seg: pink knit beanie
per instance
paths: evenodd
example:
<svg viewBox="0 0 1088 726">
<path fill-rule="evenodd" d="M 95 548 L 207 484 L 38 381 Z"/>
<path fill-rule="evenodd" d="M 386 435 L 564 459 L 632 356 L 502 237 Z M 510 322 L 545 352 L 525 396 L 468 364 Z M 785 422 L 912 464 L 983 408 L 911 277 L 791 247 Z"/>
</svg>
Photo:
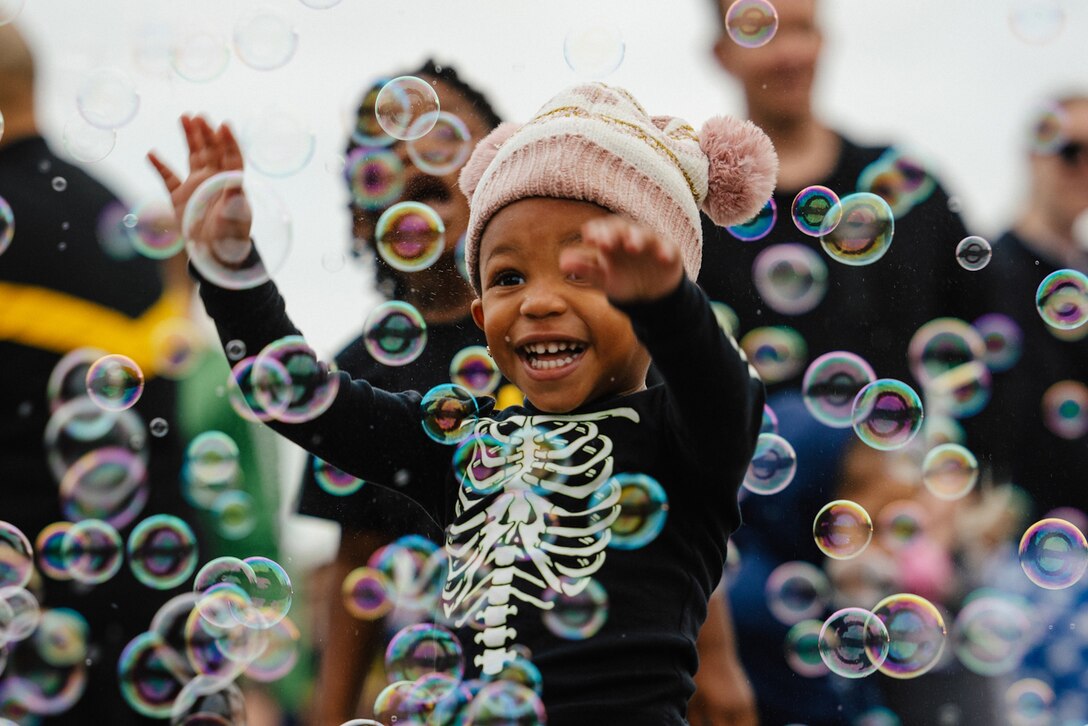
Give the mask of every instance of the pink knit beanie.
<svg viewBox="0 0 1088 726">
<path fill-rule="evenodd" d="M 466 241 L 466 260 L 475 291 L 480 294 L 479 246 L 482 234 L 490 219 L 504 206 L 523 198 L 544 197 L 589 201 L 643 224 L 663 238 L 675 239 L 681 247 L 685 270 L 695 280 L 701 265 L 702 234 L 699 213 L 700 208 L 719 226 L 733 225 L 753 218 L 772 194 L 779 164 L 770 139 L 754 124 L 728 116 L 710 119 L 698 134 L 683 119 L 649 115 L 627 91 L 592 82 L 568 89 L 555 96 L 526 124 L 504 123 L 480 141 L 460 175 L 459 184 L 471 204 Z"/>
</svg>

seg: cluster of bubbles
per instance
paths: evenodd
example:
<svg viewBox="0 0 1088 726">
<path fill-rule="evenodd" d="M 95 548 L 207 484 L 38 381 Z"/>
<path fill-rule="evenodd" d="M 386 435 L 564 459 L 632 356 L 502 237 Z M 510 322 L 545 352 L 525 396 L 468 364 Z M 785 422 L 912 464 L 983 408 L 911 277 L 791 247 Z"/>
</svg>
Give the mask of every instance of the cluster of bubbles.
<svg viewBox="0 0 1088 726">
<path fill-rule="evenodd" d="M 181 594 L 167 601 L 154 616 L 147 631 L 134 637 L 125 648 L 117 665 L 122 697 L 136 712 L 151 718 L 170 718 L 173 723 L 237 723 L 244 718 L 244 703 L 236 681 L 241 676 L 260 682 L 272 682 L 285 676 L 297 663 L 300 632 L 288 616 L 294 594 L 289 576 L 277 562 L 263 557 L 236 558 L 223 556 L 207 562 L 196 575 L 193 592 Z"/>
<path fill-rule="evenodd" d="M 322 362 L 301 336 L 292 335 L 276 340 L 267 345 L 255 356 L 243 357 L 233 365 L 227 384 L 230 400 L 234 408 L 242 417 L 255 422 L 279 421 L 286 423 L 301 423 L 318 417 L 332 405 L 340 386 L 340 377 L 334 365 Z"/>
<path fill-rule="evenodd" d="M 375 551 L 368 560 L 367 564 L 352 571 L 346 576 L 342 586 L 343 603 L 348 612 L 357 618 L 370 620 L 384 617 L 395 608 L 416 616 L 429 612 L 438 601 L 448 568 L 447 553 L 432 541 L 419 535 L 407 535 Z"/>
<path fill-rule="evenodd" d="M 887 216 L 903 217 L 914 207 L 929 198 L 936 189 L 936 181 L 927 171 L 924 165 L 902 151 L 894 148 L 889 150 L 863 170 L 858 179 L 857 188 L 859 192 L 872 194 L 880 197 L 888 206 L 889 212 Z M 879 218 L 883 218 L 883 211 L 877 213 Z"/>
</svg>

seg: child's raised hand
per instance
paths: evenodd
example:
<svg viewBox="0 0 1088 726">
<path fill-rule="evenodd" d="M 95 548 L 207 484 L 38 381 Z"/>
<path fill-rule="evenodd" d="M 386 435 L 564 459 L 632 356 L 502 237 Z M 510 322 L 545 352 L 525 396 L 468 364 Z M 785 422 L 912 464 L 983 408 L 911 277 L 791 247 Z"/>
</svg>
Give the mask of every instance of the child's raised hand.
<svg viewBox="0 0 1088 726">
<path fill-rule="evenodd" d="M 241 150 L 229 126 L 224 123 L 215 129 L 201 116 L 182 115 L 180 119 L 189 149 L 189 176 L 183 181 L 153 152 L 149 152 L 147 158 L 162 178 L 170 197 L 180 226 L 187 205 L 198 187 L 214 175 L 227 171 L 241 171 L 243 167 Z M 196 220 L 189 231 L 189 238 L 196 242 L 213 243 L 225 240 L 249 240 L 252 214 L 239 185 L 228 185 L 224 191 L 208 199 L 205 213 Z"/>
<path fill-rule="evenodd" d="M 675 242 L 659 238 L 654 232 L 618 216 L 613 215 L 588 221 L 582 226 L 583 245 L 564 249 L 559 263 L 563 272 L 583 277 L 602 289 L 611 300 L 620 303 L 646 302 L 662 298 L 675 290 L 683 278 L 684 270 L 679 247 Z"/>
</svg>

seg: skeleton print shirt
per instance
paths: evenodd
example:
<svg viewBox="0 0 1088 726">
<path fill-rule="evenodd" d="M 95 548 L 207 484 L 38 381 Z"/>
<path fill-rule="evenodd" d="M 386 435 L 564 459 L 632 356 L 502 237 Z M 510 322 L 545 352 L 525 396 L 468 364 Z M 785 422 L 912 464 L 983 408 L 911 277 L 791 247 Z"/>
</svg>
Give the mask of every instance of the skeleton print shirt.
<svg viewBox="0 0 1088 726">
<path fill-rule="evenodd" d="M 702 291 L 687 279 L 673 294 L 652 303 L 623 306 L 665 382 L 637 393 L 590 402 L 571 414 L 553 415 L 526 405 L 495 410 L 490 400 L 481 401 L 472 444 L 455 465 L 453 448 L 428 439 L 421 426 L 420 393 L 382 391 L 342 373 L 333 405 L 314 420 L 296 424 L 270 423 L 282 434 L 338 468 L 370 482 L 391 486 L 417 501 L 445 530 L 449 566 L 438 615 L 456 629 L 465 651 L 466 675 L 496 675 L 527 652 L 541 676 L 549 724 L 683 724 L 697 663 L 695 642 L 710 595 L 721 577 L 728 535 L 740 524 L 736 495 L 756 443 L 763 404 L 763 386 L 734 342 L 722 332 Z M 296 332 L 272 282 L 247 291 L 224 291 L 204 282 L 200 292 L 224 342 L 241 339 L 251 351 Z M 625 516 L 620 488 L 609 484 L 620 474 L 646 475 L 662 485 L 668 504 L 664 525 L 652 540 L 636 548 L 613 547 L 616 522 Z M 589 602 L 593 609 L 591 634 L 555 627 L 557 608 Z"/>
</svg>

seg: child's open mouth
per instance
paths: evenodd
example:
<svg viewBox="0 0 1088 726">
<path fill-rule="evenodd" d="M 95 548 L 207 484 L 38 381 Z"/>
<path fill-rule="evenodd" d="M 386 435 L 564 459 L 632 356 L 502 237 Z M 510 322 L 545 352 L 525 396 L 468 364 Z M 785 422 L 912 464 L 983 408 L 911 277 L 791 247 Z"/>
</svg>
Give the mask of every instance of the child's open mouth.
<svg viewBox="0 0 1088 726">
<path fill-rule="evenodd" d="M 543 372 L 550 371 L 560 372 L 560 370 L 572 365 L 581 358 L 586 349 L 586 344 L 572 341 L 547 341 L 530 343 L 517 347 L 517 353 L 530 370 Z"/>
</svg>

